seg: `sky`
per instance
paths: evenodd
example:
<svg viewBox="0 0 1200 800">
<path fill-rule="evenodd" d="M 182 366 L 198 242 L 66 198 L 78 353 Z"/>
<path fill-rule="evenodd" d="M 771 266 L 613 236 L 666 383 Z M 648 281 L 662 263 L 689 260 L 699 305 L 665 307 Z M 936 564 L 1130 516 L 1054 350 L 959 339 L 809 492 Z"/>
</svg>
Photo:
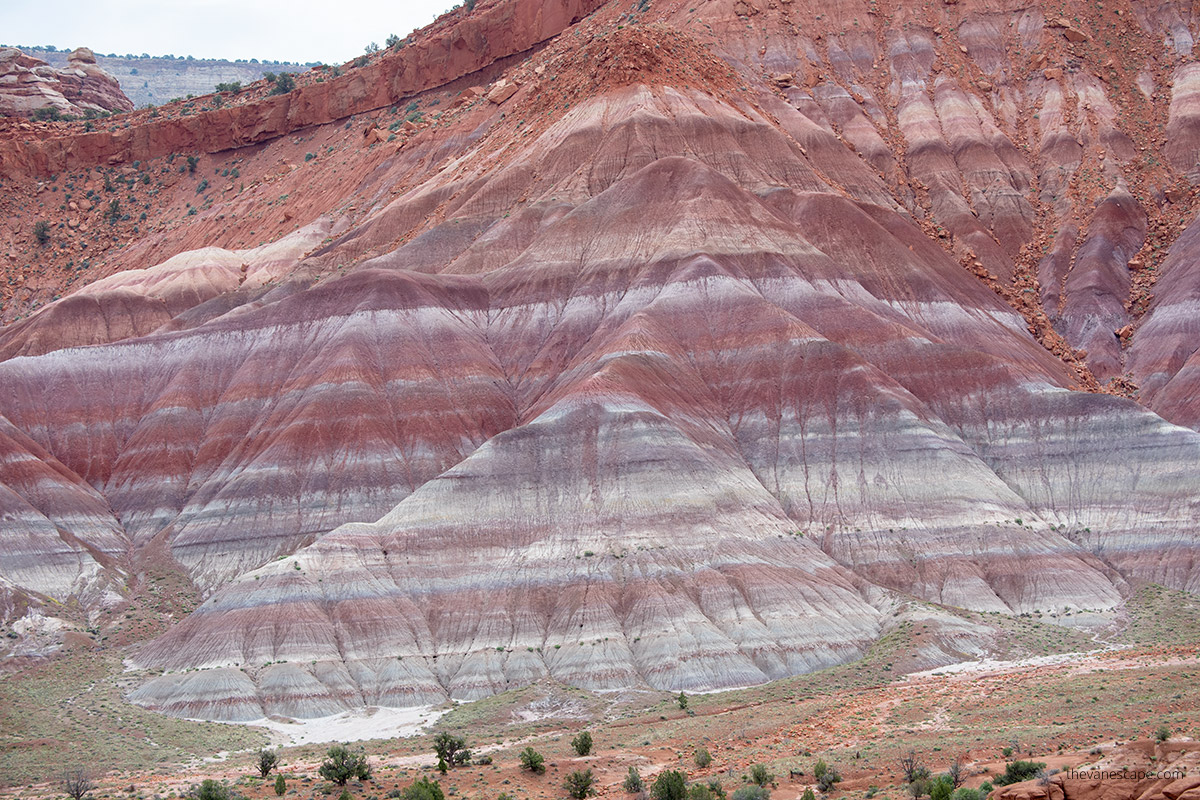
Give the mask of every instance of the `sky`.
<svg viewBox="0 0 1200 800">
<path fill-rule="evenodd" d="M 342 63 L 362 54 L 366 45 L 373 41 L 381 45 L 391 32 L 403 37 L 458 4 L 459 0 L 193 0 L 58 0 L 50 5 L 22 0 L 0 0 L 0 42 L 10 45 L 52 45 L 65 50 L 85 45 L 97 53 L 191 56 L 199 58 L 276 60 L 280 61 Z"/>
</svg>

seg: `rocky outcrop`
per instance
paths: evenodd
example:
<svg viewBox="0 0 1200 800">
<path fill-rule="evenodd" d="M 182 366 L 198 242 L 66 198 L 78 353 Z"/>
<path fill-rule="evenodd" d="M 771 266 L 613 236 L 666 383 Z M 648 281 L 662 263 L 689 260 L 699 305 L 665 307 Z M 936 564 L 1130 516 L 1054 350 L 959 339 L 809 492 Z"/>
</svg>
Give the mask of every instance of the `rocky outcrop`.
<svg viewBox="0 0 1200 800">
<path fill-rule="evenodd" d="M 57 69 L 14 48 L 0 48 L 0 116 L 29 116 L 41 109 L 50 109 L 62 115 L 81 117 L 93 112 L 117 112 L 133 110 L 133 104 L 122 91 L 116 79 L 98 66 L 91 50 L 81 47 L 71 52 L 65 68 Z"/>
<path fill-rule="evenodd" d="M 996 800 L 1138 800 L 1197 800 L 1200 796 L 1200 744 L 1190 741 L 1170 741 L 1164 742 L 1137 741 L 1108 748 L 1100 760 L 1063 770 L 1055 770 L 1044 778 L 1010 785 L 996 790 L 992 797 Z"/>
</svg>

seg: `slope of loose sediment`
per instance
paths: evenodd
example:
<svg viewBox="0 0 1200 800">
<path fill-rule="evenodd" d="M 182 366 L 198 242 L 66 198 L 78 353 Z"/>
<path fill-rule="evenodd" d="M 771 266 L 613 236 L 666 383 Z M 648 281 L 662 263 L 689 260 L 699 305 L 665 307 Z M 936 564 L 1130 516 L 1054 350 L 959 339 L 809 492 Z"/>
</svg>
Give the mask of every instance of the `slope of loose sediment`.
<svg viewBox="0 0 1200 800">
<path fill-rule="evenodd" d="M 67 138 L 0 149 L 26 171 L 144 153 L 153 161 L 116 176 L 184 215 L 146 218 L 146 232 L 111 250 L 88 283 L 0 333 L 0 405 L 22 457 L 52 466 L 72 500 L 111 517 L 87 553 L 117 553 L 135 564 L 149 545 L 165 548 L 208 599 L 131 659 L 156 675 L 132 694 L 137 703 L 176 715 L 222 719 L 319 716 L 362 705 L 409 705 L 480 697 L 546 677 L 583 687 L 700 690 L 754 683 L 857 658 L 880 633 L 899 596 L 1002 615 L 1113 610 L 1139 581 L 1200 589 L 1197 501 L 1192 238 L 1196 74 L 1185 65 L 1197 19 L 1179 3 L 1064 19 L 1058 10 L 999 3 L 904 4 L 726 2 L 638 9 L 563 0 L 517 0 L 450 17 L 413 45 L 285 98 L 243 98 L 211 127 L 177 116 L 67 152 Z M 61 599 L 76 593 L 70 540 L 38 528 L 12 549 L 33 566 L 5 581 Z M 195 177 L 155 184 L 156 176 L 192 174 L 158 153 L 176 132 L 201 152 Z M 113 176 L 79 168 L 56 187 L 97 187 Z M 526 25 L 505 43 L 496 19 Z M 58 503 L 27 501 L 49 520 Z M 58 252 L 91 252 L 73 237 Z"/>
</svg>

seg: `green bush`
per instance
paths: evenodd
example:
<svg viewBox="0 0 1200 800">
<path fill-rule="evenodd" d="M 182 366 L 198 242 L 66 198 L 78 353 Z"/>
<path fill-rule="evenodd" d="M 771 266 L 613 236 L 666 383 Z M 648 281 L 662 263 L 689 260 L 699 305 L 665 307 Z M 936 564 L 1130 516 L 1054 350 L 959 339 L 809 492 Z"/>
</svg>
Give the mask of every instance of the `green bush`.
<svg viewBox="0 0 1200 800">
<path fill-rule="evenodd" d="M 574 771 L 567 776 L 564 783 L 565 788 L 569 796 L 575 800 L 581 800 L 596 793 L 593 787 L 595 779 L 591 768 L 584 771 Z"/>
<path fill-rule="evenodd" d="M 445 800 L 444 794 L 438 782 L 430 780 L 426 778 L 422 778 L 403 790 L 398 796 L 406 800 Z"/>
<path fill-rule="evenodd" d="M 215 91 L 220 92 L 239 92 L 242 87 L 241 83 L 237 81 L 232 82 L 224 82 L 216 84 Z"/>
<path fill-rule="evenodd" d="M 44 245 L 48 243 L 50 236 L 50 225 L 47 221 L 41 220 L 35 223 L 33 230 L 34 235 L 39 245 Z"/>
<path fill-rule="evenodd" d="M 802 795 L 801 800 L 816 800 L 815 794 L 811 787 L 807 787 Z"/>
<path fill-rule="evenodd" d="M 531 747 L 526 747 L 519 755 L 521 766 L 537 774 L 541 774 L 545 772 L 544 757 Z"/>
<path fill-rule="evenodd" d="M 59 121 L 65 119 L 58 109 L 52 106 L 50 107 L 45 107 L 34 110 L 32 114 L 33 119 L 39 121 Z"/>
<path fill-rule="evenodd" d="M 353 800 L 353 796 L 350 793 L 348 789 L 344 789 L 339 797 L 339 800 Z"/>
<path fill-rule="evenodd" d="M 224 784 L 213 779 L 205 779 L 197 786 L 193 786 L 188 795 L 195 800 L 231 800 L 231 794 L 229 788 Z"/>
<path fill-rule="evenodd" d="M 842 777 L 836 768 L 829 766 L 822 760 L 818 760 L 813 768 L 813 774 L 817 781 L 818 788 L 822 793 L 827 793 L 832 789 L 834 785 L 842 780 Z"/>
<path fill-rule="evenodd" d="M 274 85 L 269 94 L 274 95 L 285 94 L 292 91 L 296 88 L 293 74 L 284 72 L 278 75 L 274 81 Z"/>
<path fill-rule="evenodd" d="M 995 779 L 994 783 L 998 786 L 1004 786 L 1032 779 L 1040 771 L 1045 769 L 1046 764 L 1042 762 L 1036 762 L 1029 760 L 1017 760 L 1006 764 L 1005 774 Z"/>
<path fill-rule="evenodd" d="M 371 769 L 364 753 L 350 751 L 345 745 L 335 745 L 327 750 L 327 757 L 318 770 L 318 774 L 323 778 L 343 787 L 352 777 L 361 780 L 369 780 L 371 776 Z"/>
<path fill-rule="evenodd" d="M 274 791 L 277 796 L 283 796 L 286 792 L 286 781 L 283 774 L 277 773 L 274 785 Z"/>
<path fill-rule="evenodd" d="M 696 766 L 703 769 L 711 765 L 712 761 L 712 757 L 709 751 L 703 747 L 694 752 L 693 760 Z"/>
<path fill-rule="evenodd" d="M 1165 742 L 1170 738 L 1171 730 L 1166 724 L 1162 724 L 1156 729 L 1155 736 L 1155 740 L 1160 743 Z"/>
<path fill-rule="evenodd" d="M 714 792 L 711 784 L 693 784 L 688 787 L 687 800 L 718 800 L 718 796 Z"/>
<path fill-rule="evenodd" d="M 571 743 L 572 747 L 579 756 L 586 756 L 590 754 L 593 743 L 592 735 L 588 731 L 583 731 L 574 738 Z"/>
<path fill-rule="evenodd" d="M 772 782 L 774 778 L 765 765 L 761 764 L 755 764 L 751 766 L 749 776 L 750 781 L 759 786 L 764 786 Z M 824 762 L 817 762 L 820 764 Z"/>
<path fill-rule="evenodd" d="M 938 778 L 931 782 L 929 788 L 929 792 L 931 800 L 951 800 L 953 789 L 952 783 L 948 779 Z"/>
<path fill-rule="evenodd" d="M 685 776 L 682 772 L 674 770 L 664 770 L 655 781 L 651 789 L 651 797 L 655 800 L 684 800 L 687 793 Z"/>
<path fill-rule="evenodd" d="M 961 787 L 953 793 L 953 800 L 983 800 L 986 794 L 978 789 Z"/>
<path fill-rule="evenodd" d="M 685 693 L 681 691 L 676 699 L 678 707 L 682 710 L 686 710 L 688 707 L 688 699 Z"/>
<path fill-rule="evenodd" d="M 623 787 L 626 792 L 632 794 L 641 793 L 644 789 L 644 784 L 640 775 L 635 767 L 630 766 L 626 777 L 623 783 Z"/>
<path fill-rule="evenodd" d="M 770 792 L 766 787 L 753 784 L 741 786 L 732 793 L 730 800 L 769 800 L 770 796 Z"/>
</svg>

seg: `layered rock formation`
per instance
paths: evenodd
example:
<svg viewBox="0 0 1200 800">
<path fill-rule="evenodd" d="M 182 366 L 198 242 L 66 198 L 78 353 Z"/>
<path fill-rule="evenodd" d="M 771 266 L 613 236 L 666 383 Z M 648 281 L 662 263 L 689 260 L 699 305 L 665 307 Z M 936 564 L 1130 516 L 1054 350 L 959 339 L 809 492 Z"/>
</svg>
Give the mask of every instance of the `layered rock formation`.
<svg viewBox="0 0 1200 800">
<path fill-rule="evenodd" d="M 898 595 L 1000 614 L 1113 609 L 1139 580 L 1200 590 L 1196 465 L 1200 444 L 1188 389 L 1196 340 L 1189 333 L 1191 214 L 1189 103 L 1157 103 L 1155 82 L 1171 76 L 1182 99 L 1191 74 L 1179 55 L 1197 20 L 1173 4 L 1068 23 L 1020 5 L 874 6 L 722 3 L 630 13 L 625 7 L 546 0 L 480 4 L 361 71 L 262 102 L 93 136 L 2 143 L 14 185 L 36 172 L 160 154 L 185 142 L 207 152 L 267 141 L 211 165 L 268 184 L 271 204 L 306 202 L 314 221 L 266 247 L 190 249 L 149 267 L 136 254 L 182 248 L 188 228 L 234 238 L 248 202 L 231 189 L 190 212 L 112 259 L 112 273 L 0 332 L 0 409 L 13 428 L 13 462 L 54 471 L 75 517 L 54 517 L 64 499 L 9 500 L 27 567 L 4 576 L 30 598 L 99 597 L 152 546 L 164 548 L 209 598 L 186 619 L 132 656 L 138 666 L 164 672 L 134 692 L 135 701 L 177 715 L 226 719 L 320 715 L 364 704 L 406 705 L 485 695 L 546 676 L 595 689 L 642 685 L 675 690 L 743 685 L 854 659 L 873 641 Z M 1096 44 L 1103 36 L 1146 43 L 1169 31 L 1168 48 L 1145 46 L 1145 80 Z M 1139 108 L 1163 126 L 1172 160 L 1150 164 L 1141 149 L 1158 134 L 1131 121 Z M 408 92 L 431 89 L 438 76 L 466 80 L 423 102 L 430 119 L 408 117 Z M 1107 68 L 1149 91 L 1137 101 L 1096 77 Z M 488 64 L 503 92 L 468 74 Z M 160 159 L 141 166 L 147 176 L 178 167 Z M 2 479 L 16 497 L 33 477 Z M 505 41 L 496 21 L 522 25 Z"/>
<path fill-rule="evenodd" d="M 122 91 L 117 80 L 97 65 L 95 56 L 90 49 L 82 47 L 70 52 L 65 68 L 57 69 L 41 60 L 25 54 L 14 48 L 0 48 L 0 116 L 20 115 L 28 116 L 41 109 L 51 109 L 64 115 L 83 117 L 90 112 L 116 112 L 133 110 L 133 104 Z"/>
</svg>

